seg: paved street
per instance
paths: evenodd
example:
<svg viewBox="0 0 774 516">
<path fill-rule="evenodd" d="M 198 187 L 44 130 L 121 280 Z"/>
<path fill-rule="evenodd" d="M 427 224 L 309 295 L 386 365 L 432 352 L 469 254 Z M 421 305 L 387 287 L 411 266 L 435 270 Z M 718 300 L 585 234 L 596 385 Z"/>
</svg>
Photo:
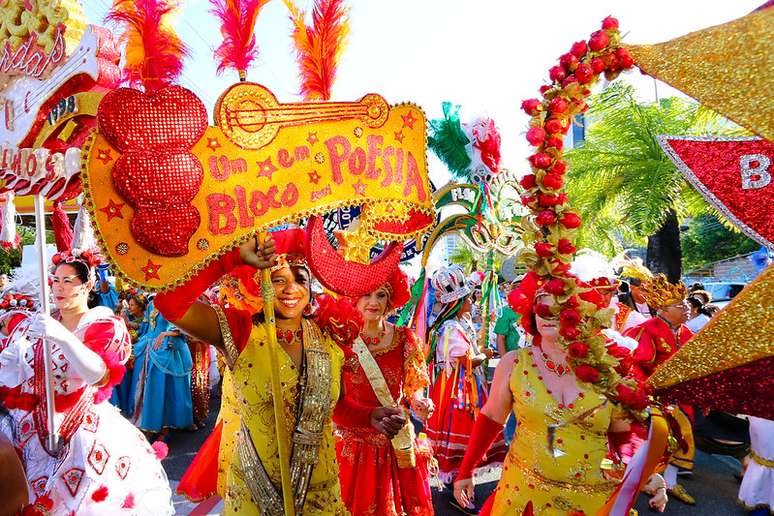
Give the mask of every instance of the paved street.
<svg viewBox="0 0 774 516">
<path fill-rule="evenodd" d="M 739 463 L 735 459 L 724 456 L 710 455 L 699 452 L 696 459 L 696 470 L 692 478 L 680 477 L 680 481 L 698 501 L 695 507 L 686 506 L 675 500 L 670 501 L 665 514 L 672 516 L 740 516 L 746 514 L 735 502 L 739 484 L 733 475 L 739 468 Z M 172 434 L 169 440 L 170 454 L 163 462 L 171 483 L 175 486 L 214 425 L 219 400 L 214 399 L 207 428 L 194 432 L 177 432 Z M 437 515 L 457 515 L 461 513 L 450 507 L 451 493 L 447 490 L 434 489 L 433 498 Z M 476 500 L 484 501 L 495 486 L 500 471 L 493 471 L 484 477 L 476 490 Z M 194 506 L 180 497 L 176 497 L 177 514 L 188 515 Z M 651 514 L 647 507 L 647 498 L 641 495 L 637 507 L 641 515 Z M 218 514 L 219 505 L 212 510 L 201 512 L 197 514 Z"/>
</svg>

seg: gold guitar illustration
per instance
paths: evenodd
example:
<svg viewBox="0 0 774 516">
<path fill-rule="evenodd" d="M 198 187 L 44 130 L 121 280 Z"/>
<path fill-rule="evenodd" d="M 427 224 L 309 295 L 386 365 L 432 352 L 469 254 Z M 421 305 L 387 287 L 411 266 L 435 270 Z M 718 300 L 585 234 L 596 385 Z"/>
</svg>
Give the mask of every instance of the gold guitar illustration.
<svg viewBox="0 0 774 516">
<path fill-rule="evenodd" d="M 232 86 L 221 96 L 215 107 L 215 122 L 229 139 L 242 148 L 256 150 L 262 148 L 273 140 L 282 127 L 295 126 L 309 123 L 349 119 L 358 119 L 371 128 L 381 127 L 386 121 L 389 113 L 389 106 L 383 97 L 377 94 L 369 94 L 354 102 L 279 103 L 274 95 L 264 87 L 255 83 L 243 82 Z"/>
</svg>

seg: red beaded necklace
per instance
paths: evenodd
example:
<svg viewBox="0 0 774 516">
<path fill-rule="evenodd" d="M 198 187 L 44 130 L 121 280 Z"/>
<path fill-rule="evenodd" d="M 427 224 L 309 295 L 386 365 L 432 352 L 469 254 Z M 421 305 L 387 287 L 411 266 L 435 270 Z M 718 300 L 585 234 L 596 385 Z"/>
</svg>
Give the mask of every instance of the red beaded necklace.
<svg viewBox="0 0 774 516">
<path fill-rule="evenodd" d="M 565 364 L 558 364 L 551 360 L 546 353 L 542 353 L 542 359 L 546 368 L 558 376 L 563 376 L 569 372 L 569 367 Z"/>
<path fill-rule="evenodd" d="M 294 331 L 289 329 L 284 330 L 276 327 L 277 340 L 279 344 L 284 345 L 289 345 L 298 342 L 302 341 L 303 332 L 301 328 Z"/>
<path fill-rule="evenodd" d="M 370 337 L 364 332 L 360 332 L 360 336 L 364 343 L 368 346 L 375 346 L 379 345 L 386 334 L 386 328 L 381 330 L 377 336 Z"/>
</svg>

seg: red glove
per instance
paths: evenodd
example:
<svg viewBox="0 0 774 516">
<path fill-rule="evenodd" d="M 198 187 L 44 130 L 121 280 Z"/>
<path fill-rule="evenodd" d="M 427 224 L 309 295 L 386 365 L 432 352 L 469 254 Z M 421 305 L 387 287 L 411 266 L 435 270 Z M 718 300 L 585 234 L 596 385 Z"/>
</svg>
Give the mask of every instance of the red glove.
<svg viewBox="0 0 774 516">
<path fill-rule="evenodd" d="M 226 274 L 244 263 L 239 255 L 239 248 L 235 248 L 230 251 L 209 265 L 193 278 L 184 284 L 172 290 L 157 294 L 154 300 L 154 305 L 168 321 L 175 322 L 184 316 L 188 310 L 204 291 Z"/>
<path fill-rule="evenodd" d="M 354 400 L 352 396 L 345 395 L 339 399 L 335 407 L 333 419 L 336 424 L 344 427 L 357 428 L 371 428 L 371 413 L 375 407 L 369 407 Z"/>
<path fill-rule="evenodd" d="M 494 442 L 502 430 L 504 425 L 496 422 L 484 414 L 479 412 L 462 462 L 456 480 L 462 480 L 471 478 L 473 471 L 488 450 Z"/>
</svg>

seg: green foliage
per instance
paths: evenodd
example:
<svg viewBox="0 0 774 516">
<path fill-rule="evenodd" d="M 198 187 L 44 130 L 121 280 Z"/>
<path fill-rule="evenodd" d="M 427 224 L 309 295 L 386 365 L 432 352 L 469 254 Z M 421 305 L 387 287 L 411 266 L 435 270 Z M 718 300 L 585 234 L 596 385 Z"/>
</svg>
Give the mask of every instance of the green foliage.
<svg viewBox="0 0 774 516">
<path fill-rule="evenodd" d="M 704 215 L 691 221 L 687 230 L 683 232 L 681 240 L 682 250 L 682 263 L 684 270 L 688 271 L 701 268 L 713 262 L 755 251 L 759 248 L 759 244 L 740 232 L 732 231 L 723 226 L 715 216 Z"/>
<path fill-rule="evenodd" d="M 584 222 L 580 235 L 579 247 L 590 247 L 612 256 L 625 247 L 644 244 L 645 239 L 661 227 L 670 208 L 676 212 L 679 220 L 709 214 L 718 215 L 685 180 L 659 146 L 655 136 L 662 134 L 686 135 L 739 134 L 741 130 L 692 101 L 679 98 L 666 98 L 657 103 L 639 103 L 633 87 L 617 81 L 591 98 L 589 111 L 585 114 L 588 124 L 584 145 L 568 151 L 566 155 L 570 167 L 567 188 L 571 203 L 581 212 Z"/>
<path fill-rule="evenodd" d="M 12 269 L 20 266 L 22 259 L 21 248 L 25 245 L 32 245 L 35 243 L 36 233 L 34 229 L 21 225 L 17 225 L 16 229 L 21 241 L 20 248 L 7 250 L 0 248 L 0 274 L 8 274 Z M 53 231 L 47 231 L 47 241 L 53 242 Z"/>
</svg>

